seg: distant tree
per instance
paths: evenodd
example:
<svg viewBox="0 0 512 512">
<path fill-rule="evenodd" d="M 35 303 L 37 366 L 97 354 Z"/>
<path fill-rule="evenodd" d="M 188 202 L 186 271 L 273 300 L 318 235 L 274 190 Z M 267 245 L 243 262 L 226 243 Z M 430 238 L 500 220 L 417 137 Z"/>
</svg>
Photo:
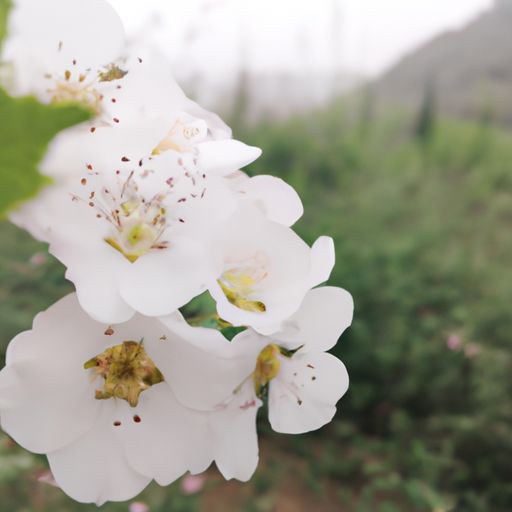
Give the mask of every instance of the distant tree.
<svg viewBox="0 0 512 512">
<path fill-rule="evenodd" d="M 363 138 L 368 135 L 375 120 L 376 103 L 376 99 L 374 85 L 373 83 L 369 82 L 364 88 L 361 94 L 361 98 L 359 110 L 359 130 L 360 134 Z"/>
<path fill-rule="evenodd" d="M 435 131 L 435 127 L 437 119 L 437 108 L 435 82 L 432 78 L 426 80 L 422 102 L 414 131 L 416 137 L 423 142 L 428 142 Z"/>
</svg>

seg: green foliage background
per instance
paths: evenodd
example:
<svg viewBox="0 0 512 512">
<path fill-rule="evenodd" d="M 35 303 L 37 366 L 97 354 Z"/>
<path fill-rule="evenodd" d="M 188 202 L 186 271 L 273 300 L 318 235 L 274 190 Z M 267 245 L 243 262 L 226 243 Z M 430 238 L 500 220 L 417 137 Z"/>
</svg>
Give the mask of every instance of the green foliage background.
<svg viewBox="0 0 512 512">
<path fill-rule="evenodd" d="M 296 227 L 309 243 L 324 232 L 336 238 L 338 261 L 330 283 L 351 290 L 356 304 L 355 322 L 334 352 L 345 361 L 351 376 L 351 389 L 341 403 L 337 421 L 319 432 L 305 436 L 282 436 L 271 433 L 262 413 L 262 464 L 251 484 L 222 483 L 212 472 L 202 493 L 185 497 L 177 485 L 165 490 L 153 485 L 140 497 L 156 512 L 232 511 L 265 512 L 288 510 L 368 512 L 509 512 L 512 508 L 510 473 L 512 454 L 512 359 L 510 348 L 512 327 L 510 265 L 512 258 L 512 134 L 491 126 L 487 120 L 468 122 L 435 119 L 432 104 L 423 106 L 418 121 L 390 114 L 375 116 L 369 94 L 351 102 L 334 104 L 324 111 L 280 123 L 269 123 L 247 129 L 238 111 L 237 137 L 264 148 L 264 156 L 251 169 L 252 174 L 265 173 L 280 176 L 296 187 L 305 202 L 306 214 Z M 4 221 L 0 226 L 0 358 L 14 335 L 30 326 L 34 315 L 71 290 L 61 266 L 47 254 L 46 247 Z M 45 180 L 35 170 L 48 142 L 57 131 L 88 117 L 74 107 L 43 107 L 32 99 L 13 100 L 0 91 L 0 212 L 37 192 Z M 4 436 L 0 438 L 0 512 L 96 510 L 95 506 L 77 505 L 49 485 L 35 483 L 46 467 L 45 459 L 25 453 Z M 6 0 L 0 0 L 0 40 L 5 20 Z M 104 507 L 107 512 L 127 511 L 127 504 L 110 504 Z M 461 346 L 449 348 L 448 339 L 458 340 Z"/>
<path fill-rule="evenodd" d="M 427 140 L 418 139 L 416 122 L 405 118 L 360 116 L 355 107 L 340 103 L 325 111 L 281 123 L 239 129 L 237 136 L 265 149 L 264 155 L 249 171 L 279 175 L 296 187 L 305 201 L 306 214 L 296 227 L 309 243 L 320 233 L 333 235 L 337 243 L 337 263 L 331 282 L 352 291 L 356 305 L 355 323 L 334 351 L 345 361 L 351 376 L 351 389 L 341 402 L 338 418 L 330 427 L 309 436 L 280 436 L 270 432 L 262 415 L 263 463 L 251 485 L 224 484 L 213 478 L 204 493 L 193 499 L 184 497 L 175 485 L 168 493 L 152 487 L 142 496 L 156 511 L 179 510 L 216 510 L 273 511 L 282 496 L 297 497 L 296 510 L 335 510 L 364 512 L 419 511 L 503 512 L 512 510 L 512 486 L 508 477 L 512 455 L 512 394 L 510 342 L 512 319 L 510 314 L 512 243 L 509 226 L 512 219 L 512 135 L 486 124 L 447 120 L 435 121 Z M 32 315 L 71 289 L 63 278 L 63 268 L 48 257 L 39 265 L 32 256 L 46 249 L 12 226 L 2 225 L 0 255 L 0 317 L 2 350 L 15 333 L 30 326 Z M 32 473 L 44 465 L 39 458 L 16 473 L 2 457 L 28 457 L 11 447 L 0 459 L 0 471 L 7 471 L 0 495 L 12 496 L 13 510 L 32 510 L 19 506 L 34 497 L 24 486 Z M 75 505 L 52 489 L 44 491 L 46 510 L 93 510 L 93 507 Z M 462 347 L 451 351 L 446 344 L 449 336 L 459 336 Z M 209 504 L 211 494 L 221 493 L 216 506 Z M 108 505 L 107 511 L 127 510 L 120 505 Z"/>
</svg>

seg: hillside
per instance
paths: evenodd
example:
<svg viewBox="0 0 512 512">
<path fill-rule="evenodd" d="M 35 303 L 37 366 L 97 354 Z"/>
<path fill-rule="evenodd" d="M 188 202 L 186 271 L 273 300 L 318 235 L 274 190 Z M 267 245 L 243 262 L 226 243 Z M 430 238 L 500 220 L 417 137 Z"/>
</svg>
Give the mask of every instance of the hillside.
<svg viewBox="0 0 512 512">
<path fill-rule="evenodd" d="M 501 123 L 512 124 L 512 0 L 498 0 L 494 7 L 480 16 L 461 30 L 445 33 L 405 57 L 376 82 L 375 89 L 380 103 L 400 104 L 410 107 L 417 108 L 425 95 L 425 91 L 429 88 L 434 90 L 438 106 L 446 113 L 473 117 L 480 116 L 484 113 L 491 113 L 495 120 Z"/>
</svg>

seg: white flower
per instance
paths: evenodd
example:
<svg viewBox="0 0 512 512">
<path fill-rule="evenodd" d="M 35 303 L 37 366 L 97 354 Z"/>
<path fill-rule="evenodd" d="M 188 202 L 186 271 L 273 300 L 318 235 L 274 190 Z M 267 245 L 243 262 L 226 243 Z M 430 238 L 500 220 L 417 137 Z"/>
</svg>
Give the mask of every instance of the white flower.
<svg viewBox="0 0 512 512">
<path fill-rule="evenodd" d="M 141 121 L 137 124 L 98 128 L 93 134 L 89 131 L 63 135 L 45 163 L 45 167 L 51 167 L 58 182 L 10 216 L 13 221 L 50 245 L 50 251 L 68 267 L 67 276 L 75 285 L 82 306 L 98 321 L 119 322 L 127 320 L 136 311 L 153 316 L 169 314 L 203 292 L 212 272 L 210 258 L 202 241 L 235 210 L 238 199 L 226 180 L 220 176 L 206 173 L 198 164 L 194 151 L 163 150 L 160 155 L 151 156 L 160 141 L 166 124 L 161 121 Z"/>
<path fill-rule="evenodd" d="M 294 224 L 302 217 L 304 210 L 301 200 L 296 191 L 288 184 L 281 179 L 273 176 L 261 175 L 250 178 L 243 172 L 241 171 L 228 176 L 231 188 L 238 193 L 241 203 L 248 203 L 258 207 L 268 220 L 290 227 Z"/>
<path fill-rule="evenodd" d="M 258 464 L 259 451 L 256 424 L 256 416 L 262 402 L 253 395 L 248 397 L 242 393 L 232 397 L 233 381 L 240 382 L 245 379 L 251 369 L 246 360 L 233 357 L 230 344 L 218 331 L 213 331 L 219 336 L 214 336 L 211 329 L 190 326 L 179 313 L 160 319 L 180 339 L 186 339 L 188 343 L 179 344 L 175 342 L 155 344 L 148 348 L 148 352 L 153 359 L 159 361 L 162 372 L 172 376 L 173 389 L 178 400 L 194 409 L 205 412 L 208 416 L 207 427 L 201 448 L 216 465 L 226 479 L 250 480 Z M 224 406 L 224 398 L 232 396 L 229 407 Z"/>
<path fill-rule="evenodd" d="M 189 340 L 183 339 L 183 330 L 176 332 L 159 321 L 138 316 L 126 324 L 110 326 L 96 323 L 81 310 L 73 293 L 36 317 L 33 329 L 16 337 L 8 347 L 6 366 L 0 373 L 0 418 L 3 429 L 21 445 L 32 452 L 47 454 L 52 472 L 58 485 L 76 501 L 100 503 L 127 500 L 138 494 L 153 478 L 161 485 L 167 485 L 188 471 L 199 474 L 210 465 L 215 448 L 209 424 L 211 413 L 195 411 L 184 406 L 175 398 L 173 375 L 168 373 L 169 362 L 160 358 L 162 347 L 171 346 L 178 366 L 197 372 L 188 353 Z M 193 343 L 216 345 L 222 337 L 216 330 L 189 330 L 184 334 L 198 338 Z M 209 384 L 196 373 L 197 379 L 193 386 L 207 400 Z"/>
<path fill-rule="evenodd" d="M 195 334 L 188 334 L 191 329 L 181 318 L 174 316 L 161 320 L 173 330 L 191 342 L 182 349 L 187 358 L 194 361 L 194 369 L 208 385 L 208 392 L 194 385 L 195 374 L 191 374 L 190 368 L 181 364 L 172 344 L 155 345 L 154 359 L 165 361 L 165 371 L 173 376 L 173 388 L 179 400 L 203 411 L 217 402 L 216 412 L 210 416 L 210 431 L 216 434 L 211 445 L 217 465 L 226 478 L 250 479 L 258 463 L 258 445 L 255 418 L 262 401 L 268 397 L 269 419 L 273 429 L 279 432 L 297 434 L 317 429 L 331 421 L 336 411 L 336 404 L 348 389 L 348 376 L 344 364 L 326 351 L 333 347 L 344 330 L 351 324 L 353 313 L 353 302 L 350 294 L 340 288 L 322 287 L 310 291 L 297 313 L 287 321 L 282 331 L 264 337 L 250 328 L 236 336 L 232 342 L 222 339 L 204 341 Z"/>
<path fill-rule="evenodd" d="M 216 272 L 208 287 L 209 291 L 217 303 L 217 310 L 220 317 L 236 326 L 249 326 L 263 334 L 269 334 L 279 330 L 283 321 L 296 312 L 308 291 L 328 279 L 334 264 L 334 247 L 332 239 L 325 237 L 320 237 L 311 248 L 289 228 L 269 220 L 255 207 L 239 208 L 221 227 L 214 237 L 212 244 L 212 254 L 216 267 Z"/>
<path fill-rule="evenodd" d="M 11 93 L 18 95 L 36 94 L 42 102 L 50 102 L 77 101 L 99 111 L 105 90 L 110 89 L 112 79 L 122 78 L 122 70 L 109 66 L 120 54 L 125 42 L 124 30 L 120 19 L 107 1 L 100 0 L 19 0 L 10 18 L 9 37 L 6 42 L 3 58 L 11 64 L 12 74 L 9 88 Z"/>
<path fill-rule="evenodd" d="M 237 335 L 232 341 L 218 340 L 209 345 L 199 342 L 196 335 L 187 350 L 194 354 L 194 360 L 205 380 L 212 381 L 211 375 L 220 373 L 223 377 L 209 388 L 208 404 L 214 401 L 223 406 L 231 404 L 231 400 L 249 402 L 266 397 L 268 390 L 270 420 L 274 429 L 281 432 L 297 433 L 318 429 L 333 418 L 336 403 L 346 391 L 348 386 L 348 377 L 342 362 L 326 352 L 333 348 L 341 335 L 352 322 L 353 312 L 353 303 L 351 295 L 340 287 L 321 287 L 312 290 L 307 294 L 299 310 L 285 324 L 281 331 L 263 337 L 252 329 L 248 329 Z M 179 368 L 176 358 L 166 357 L 168 371 L 172 371 L 178 398 L 198 408 L 205 408 L 203 393 L 190 385 L 190 376 L 185 368 Z M 170 317 L 161 320 L 172 329 L 182 333 L 181 319 Z M 231 397 L 222 396 L 227 385 L 233 393 Z M 167 347 L 158 347 L 163 351 Z"/>
</svg>

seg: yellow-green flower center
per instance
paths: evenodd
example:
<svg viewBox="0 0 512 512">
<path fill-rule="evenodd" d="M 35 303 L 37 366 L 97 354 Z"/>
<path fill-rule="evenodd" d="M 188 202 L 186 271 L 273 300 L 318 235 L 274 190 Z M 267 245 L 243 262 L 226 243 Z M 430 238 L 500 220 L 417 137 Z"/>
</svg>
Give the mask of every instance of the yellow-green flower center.
<svg viewBox="0 0 512 512">
<path fill-rule="evenodd" d="M 219 280 L 218 283 L 227 299 L 233 305 L 245 311 L 258 313 L 262 313 L 266 312 L 266 305 L 261 301 L 254 299 L 259 284 L 267 277 L 266 266 L 264 261 L 260 261 L 261 256 L 257 255 L 237 265 L 236 264 L 230 265 L 228 269 L 224 271 Z"/>
<path fill-rule="evenodd" d="M 112 398 L 117 398 L 125 400 L 133 407 L 138 405 L 140 394 L 154 385 L 164 381 L 163 375 L 145 351 L 142 342 L 127 341 L 106 350 L 84 364 L 84 369 L 91 370 L 103 380 L 101 389 L 96 389 L 95 398 L 101 400 Z"/>
<path fill-rule="evenodd" d="M 166 210 L 157 204 L 146 204 L 136 201 L 127 201 L 121 205 L 121 210 L 114 212 L 114 218 L 117 228 L 114 235 L 105 239 L 108 244 L 119 252 L 133 264 L 136 260 L 154 248 L 161 249 L 165 248 L 167 244 L 159 240 L 166 225 Z"/>
<path fill-rule="evenodd" d="M 258 398 L 262 398 L 265 391 L 269 383 L 278 376 L 281 366 L 281 362 L 279 358 L 281 351 L 280 347 L 274 344 L 269 344 L 262 350 L 258 356 L 255 369 L 252 375 L 255 392 Z"/>
</svg>

